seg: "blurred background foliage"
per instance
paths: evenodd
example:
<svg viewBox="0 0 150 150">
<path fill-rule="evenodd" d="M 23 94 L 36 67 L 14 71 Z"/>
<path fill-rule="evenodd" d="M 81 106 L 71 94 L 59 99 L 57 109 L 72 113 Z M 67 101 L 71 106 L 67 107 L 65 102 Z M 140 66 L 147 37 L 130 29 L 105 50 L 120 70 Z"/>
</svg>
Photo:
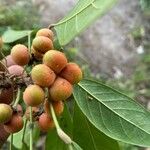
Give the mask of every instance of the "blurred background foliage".
<svg viewBox="0 0 150 150">
<path fill-rule="evenodd" d="M 141 8 L 144 20 L 144 24 L 139 27 L 135 27 L 130 33 L 138 47 L 137 51 L 140 57 L 140 61 L 135 70 L 135 71 L 130 78 L 126 78 L 122 76 L 118 69 L 116 72 L 116 76 L 113 78 L 108 77 L 107 75 L 102 73 L 94 74 L 91 72 L 90 68 L 87 63 L 83 56 L 78 52 L 78 48 L 74 47 L 70 47 L 64 48 L 66 54 L 70 61 L 75 61 L 81 65 L 84 72 L 85 77 L 95 78 L 125 93 L 131 97 L 138 100 L 142 104 L 150 110 L 150 41 L 150 24 L 149 26 L 150 18 L 150 0 L 140 0 Z M 41 27 L 40 20 L 40 15 L 38 11 L 38 7 L 32 5 L 32 3 L 30 0 L 24 1 L 26 0 L 20 0 L 15 3 L 9 4 L 5 1 L 0 1 L 0 35 L 1 35 L 10 28 L 16 30 L 20 30 L 33 29 L 35 30 Z M 9 55 L 11 47 L 15 44 L 15 42 L 13 43 L 4 45 L 3 49 L 4 55 Z M 122 149 L 127 150 L 138 150 L 139 148 L 129 145 L 121 143 Z M 16 42 L 17 43 L 23 43 L 27 45 L 26 37 Z M 55 48 L 60 48 L 57 39 L 55 42 Z M 33 32 L 33 37 L 35 35 Z"/>
</svg>

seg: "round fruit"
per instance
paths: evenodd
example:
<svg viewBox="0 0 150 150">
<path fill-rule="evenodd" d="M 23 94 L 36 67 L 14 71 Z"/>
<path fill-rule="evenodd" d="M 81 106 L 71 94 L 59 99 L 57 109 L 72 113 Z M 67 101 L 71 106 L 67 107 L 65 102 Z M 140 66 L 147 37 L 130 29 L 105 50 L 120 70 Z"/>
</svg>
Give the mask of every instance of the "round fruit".
<svg viewBox="0 0 150 150">
<path fill-rule="evenodd" d="M 58 116 L 62 114 L 64 109 L 64 103 L 61 101 L 55 101 L 57 102 L 52 102 L 53 107 L 56 114 Z"/>
<path fill-rule="evenodd" d="M 35 59 L 40 60 L 42 60 L 43 56 L 43 54 L 37 51 L 33 48 L 33 45 L 31 48 L 31 53 L 34 55 Z"/>
<path fill-rule="evenodd" d="M 17 65 L 13 65 L 9 67 L 8 70 L 11 75 L 18 76 L 22 76 L 24 72 L 24 68 L 21 66 Z"/>
<path fill-rule="evenodd" d="M 36 36 L 42 36 L 47 37 L 52 40 L 53 40 L 54 35 L 52 31 L 51 30 L 47 28 L 42 28 L 44 29 L 40 29 L 37 33 Z"/>
<path fill-rule="evenodd" d="M 0 38 L 0 49 L 1 49 L 3 45 L 3 41 L 1 37 Z"/>
<path fill-rule="evenodd" d="M 39 117 L 38 123 L 39 127 L 42 131 L 48 131 L 50 129 L 54 128 L 55 124 L 54 126 L 54 123 L 52 119 L 48 114 L 44 113 Z"/>
<path fill-rule="evenodd" d="M 41 53 L 44 53 L 48 51 L 49 50 L 53 49 L 53 44 L 51 40 L 51 39 L 48 38 L 43 36 L 38 36 L 33 40 L 32 44 L 33 48 L 37 51 Z"/>
<path fill-rule="evenodd" d="M 0 106 L 0 123 L 2 123 L 2 124 L 7 122 L 11 119 L 13 111 L 12 110 L 10 106 L 6 104 L 1 103 Z"/>
<path fill-rule="evenodd" d="M 49 89 L 50 98 L 54 101 L 58 101 L 65 100 L 70 97 L 73 91 L 73 88 L 71 84 L 66 80 L 62 78 L 58 77 L 53 84 Z"/>
<path fill-rule="evenodd" d="M 11 65 L 16 65 L 16 64 L 12 58 L 12 56 L 11 55 L 7 55 L 9 56 L 5 56 L 7 57 L 1 61 L 8 67 L 13 66 Z"/>
<path fill-rule="evenodd" d="M 5 124 L 4 125 L 4 129 L 9 133 L 15 133 L 20 131 L 23 127 L 23 119 L 20 115 L 16 114 L 13 114 L 10 120 L 10 121 Z"/>
<path fill-rule="evenodd" d="M 40 65 L 37 65 L 32 69 L 31 74 L 32 79 L 34 82 L 34 83 L 43 87 L 48 87 L 53 84 L 54 81 L 56 76 L 54 72 L 47 66 L 43 64 L 38 64 Z"/>
<path fill-rule="evenodd" d="M 64 78 L 70 82 L 71 84 L 75 84 L 79 82 L 82 78 L 82 72 L 79 66 L 75 63 L 68 63 L 65 68 L 64 68 L 60 74 L 60 76 Z"/>
<path fill-rule="evenodd" d="M 39 111 L 39 108 L 37 107 L 32 107 L 32 117 L 33 121 L 36 121 L 38 119 L 38 115 L 37 115 Z M 29 120 L 30 120 L 30 107 L 27 107 L 25 114 L 26 119 Z"/>
<path fill-rule="evenodd" d="M 51 50 L 47 52 L 44 54 L 43 61 L 43 63 L 52 69 L 55 73 L 59 73 L 66 65 L 67 63 L 67 59 L 65 55 L 63 55 L 65 54 L 56 50 Z"/>
<path fill-rule="evenodd" d="M 13 89 L 11 86 L 10 88 L 4 89 L 1 90 L 0 95 L 0 103 L 10 104 L 13 100 Z"/>
<path fill-rule="evenodd" d="M 23 94 L 23 99 L 25 103 L 29 106 L 33 106 L 32 107 L 40 105 L 43 101 L 44 102 L 45 95 L 43 89 L 37 85 L 29 85 L 25 90 Z"/>
<path fill-rule="evenodd" d="M 23 66 L 27 64 L 28 64 L 28 63 L 30 59 L 30 57 L 27 47 L 21 44 L 18 44 L 14 46 L 11 50 L 11 54 L 12 58 L 15 62 L 17 64 L 21 66 Z"/>
</svg>

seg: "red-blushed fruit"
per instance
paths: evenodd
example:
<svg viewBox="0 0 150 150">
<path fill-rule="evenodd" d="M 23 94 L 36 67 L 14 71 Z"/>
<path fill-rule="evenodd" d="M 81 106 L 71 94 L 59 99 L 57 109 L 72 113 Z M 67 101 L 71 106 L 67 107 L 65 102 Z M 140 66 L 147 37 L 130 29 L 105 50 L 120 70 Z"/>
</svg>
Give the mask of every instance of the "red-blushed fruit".
<svg viewBox="0 0 150 150">
<path fill-rule="evenodd" d="M 65 55 L 63 55 L 65 54 L 61 52 L 56 50 L 51 50 L 47 52 L 44 54 L 43 61 L 43 63 L 49 67 L 56 73 L 58 74 L 66 65 L 67 63 L 67 59 Z"/>
<path fill-rule="evenodd" d="M 25 46 L 21 44 L 18 44 L 14 46 L 11 50 L 11 54 L 12 58 L 15 62 L 17 64 L 21 66 L 23 66 L 27 64 L 28 64 L 29 60 L 30 60 L 30 56 L 28 50 L 29 49 Z"/>
<path fill-rule="evenodd" d="M 43 131 L 48 131 L 50 129 L 54 128 L 55 126 L 53 121 L 51 117 L 49 117 L 51 116 L 45 113 L 43 113 L 39 118 L 38 122 L 39 128 Z"/>
<path fill-rule="evenodd" d="M 44 102 L 45 96 L 43 89 L 39 86 L 37 85 L 29 85 L 25 90 L 23 94 L 23 99 L 25 103 L 29 106 L 30 106 L 34 107 L 39 105 Z"/>
<path fill-rule="evenodd" d="M 7 57 L 1 61 L 8 67 L 13 66 L 11 65 L 16 65 L 16 64 L 12 58 L 12 56 L 11 55 L 7 55 L 9 56 L 5 56 Z"/>
<path fill-rule="evenodd" d="M 7 88 L 3 89 L 1 89 L 0 94 L 0 103 L 10 104 L 13 100 L 13 88 L 11 87 L 9 88 L 5 89 Z M 14 92 L 14 94 L 15 94 L 15 93 Z"/>
<path fill-rule="evenodd" d="M 2 124 L 7 122 L 11 119 L 13 111 L 11 107 L 9 105 L 1 103 L 0 106 L 0 123 L 2 123 Z"/>
<path fill-rule="evenodd" d="M 35 56 L 33 57 L 37 60 L 42 60 L 44 54 L 41 53 L 37 51 L 33 48 L 33 45 L 31 48 L 31 53 Z"/>
<path fill-rule="evenodd" d="M 34 83 L 41 86 L 42 87 L 48 87 L 53 84 L 54 81 L 56 76 L 54 72 L 47 66 L 43 64 L 38 64 L 40 65 L 36 65 L 35 68 L 34 66 L 31 72 L 31 76 Z"/>
<path fill-rule="evenodd" d="M 32 107 L 32 117 L 33 121 L 36 121 L 38 119 L 38 115 L 39 109 L 38 107 Z M 27 120 L 30 120 L 30 107 L 27 107 L 25 112 L 25 116 Z"/>
<path fill-rule="evenodd" d="M 25 75 L 24 70 L 25 69 L 21 66 L 17 65 L 13 65 L 9 67 L 8 66 L 8 70 L 10 74 L 18 77 L 24 75 Z"/>
<path fill-rule="evenodd" d="M 48 28 L 44 28 L 39 30 L 38 31 L 36 35 L 37 36 L 42 36 L 47 37 L 53 41 L 54 36 L 53 32 L 49 29 Z"/>
<path fill-rule="evenodd" d="M 37 51 L 41 53 L 44 53 L 48 51 L 49 50 L 53 49 L 53 44 L 51 40 L 51 39 L 48 38 L 43 36 L 39 36 L 35 37 L 35 38 L 32 43 L 33 48 Z"/>
<path fill-rule="evenodd" d="M 58 116 L 62 114 L 64 109 L 64 103 L 61 101 L 54 101 L 56 102 L 52 102 L 53 107 L 56 114 Z"/>
<path fill-rule="evenodd" d="M 3 41 L 1 37 L 0 38 L 0 49 L 1 49 L 3 45 Z"/>
<path fill-rule="evenodd" d="M 60 76 L 64 78 L 70 82 L 71 84 L 75 84 L 81 81 L 79 80 L 82 80 L 82 72 L 79 66 L 75 63 L 68 63 L 65 68 L 64 68 L 60 74 Z"/>
<path fill-rule="evenodd" d="M 50 97 L 52 101 L 58 101 L 65 100 L 70 97 L 73 91 L 73 88 L 71 84 L 66 80 L 62 78 L 58 77 L 53 84 L 49 89 L 49 91 Z"/>
<path fill-rule="evenodd" d="M 5 123 L 4 125 L 4 129 L 9 133 L 14 133 L 19 132 L 23 127 L 24 122 L 23 124 L 23 118 L 19 115 L 15 113 L 16 114 L 13 114 L 9 122 Z"/>
</svg>

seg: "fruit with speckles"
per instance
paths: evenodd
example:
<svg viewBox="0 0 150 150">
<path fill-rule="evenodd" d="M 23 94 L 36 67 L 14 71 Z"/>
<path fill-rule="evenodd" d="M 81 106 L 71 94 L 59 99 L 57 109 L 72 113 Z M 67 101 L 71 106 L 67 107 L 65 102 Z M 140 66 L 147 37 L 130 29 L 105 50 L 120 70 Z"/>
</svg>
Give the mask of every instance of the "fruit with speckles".
<svg viewBox="0 0 150 150">
<path fill-rule="evenodd" d="M 67 59 L 65 55 L 63 55 L 65 54 L 61 52 L 56 50 L 51 50 L 47 52 L 44 54 L 43 61 L 43 63 L 49 67 L 56 73 L 58 74 L 66 65 L 67 63 Z"/>
<path fill-rule="evenodd" d="M 56 76 L 54 72 L 47 66 L 43 64 L 38 64 L 40 65 L 37 65 L 32 69 L 31 74 L 32 79 L 34 83 L 43 87 L 48 87 L 53 84 L 54 81 Z"/>
<path fill-rule="evenodd" d="M 30 59 L 30 55 L 29 54 L 28 49 L 25 45 L 19 44 L 15 45 L 11 50 L 11 54 L 12 58 L 16 64 L 21 65 L 19 66 L 23 66 L 27 64 L 28 64 L 28 63 Z"/>
<path fill-rule="evenodd" d="M 53 30 L 51 30 L 47 28 L 43 28 L 39 30 L 38 31 L 36 35 L 37 36 L 42 36 L 50 38 L 49 39 L 53 40 L 54 36 L 54 35 L 52 31 Z"/>
<path fill-rule="evenodd" d="M 31 107 L 37 106 L 44 102 L 45 96 L 43 89 L 39 86 L 37 85 L 29 85 L 25 90 L 23 94 L 23 99 L 25 103 L 29 106 L 33 106 Z"/>
<path fill-rule="evenodd" d="M 68 63 L 65 68 L 64 68 L 60 74 L 60 76 L 64 78 L 70 82 L 71 84 L 75 84 L 79 82 L 80 82 L 80 81 L 82 78 L 82 72 L 79 66 L 75 63 Z"/>
<path fill-rule="evenodd" d="M 35 37 L 35 38 L 32 43 L 33 48 L 37 51 L 44 54 L 45 53 L 49 50 L 53 49 L 53 45 L 52 40 L 47 37 L 42 36 L 39 36 Z"/>
<path fill-rule="evenodd" d="M 70 97 L 73 91 L 73 88 L 71 84 L 66 80 L 62 78 L 58 77 L 50 88 L 49 87 L 49 92 L 51 100 L 56 101 L 66 100 L 66 99 Z"/>
</svg>

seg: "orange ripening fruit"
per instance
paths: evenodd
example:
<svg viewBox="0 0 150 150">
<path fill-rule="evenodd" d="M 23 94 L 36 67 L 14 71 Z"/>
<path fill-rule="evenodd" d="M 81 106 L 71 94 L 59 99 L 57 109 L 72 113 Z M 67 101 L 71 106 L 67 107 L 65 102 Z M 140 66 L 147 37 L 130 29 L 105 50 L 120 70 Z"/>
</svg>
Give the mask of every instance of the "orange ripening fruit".
<svg viewBox="0 0 150 150">
<path fill-rule="evenodd" d="M 39 36 L 35 37 L 35 38 L 32 43 L 33 48 L 37 51 L 44 54 L 46 52 L 49 50 L 53 49 L 53 45 L 52 40 L 46 37 L 42 36 Z"/>
<path fill-rule="evenodd" d="M 71 84 L 66 80 L 62 78 L 58 77 L 50 88 L 49 87 L 49 92 L 51 100 L 56 101 L 66 100 L 66 99 L 70 97 L 73 91 L 73 88 Z"/>
<path fill-rule="evenodd" d="M 53 84 L 54 81 L 56 76 L 54 72 L 47 66 L 43 64 L 38 64 L 40 65 L 36 65 L 35 68 L 34 66 L 31 72 L 31 76 L 34 83 L 43 87 L 48 87 Z"/>
<path fill-rule="evenodd" d="M 49 117 L 51 116 L 46 113 L 44 113 L 39 117 L 38 124 L 39 128 L 43 131 L 48 131 L 50 129 L 54 128 L 55 126 L 53 121 L 51 117 Z"/>
<path fill-rule="evenodd" d="M 79 80 L 82 80 L 82 72 L 79 66 L 75 63 L 68 63 L 65 68 L 64 68 L 60 74 L 60 76 L 64 78 L 70 82 L 71 84 L 75 84 L 81 81 Z"/>
<path fill-rule="evenodd" d="M 23 66 L 27 64 L 28 64 L 29 60 L 30 60 L 30 56 L 28 50 L 29 49 L 25 46 L 21 44 L 18 44 L 14 46 L 11 50 L 11 54 L 12 58 L 16 64 L 21 65 L 19 66 Z"/>
<path fill-rule="evenodd" d="M 33 57 L 37 60 L 42 60 L 44 54 L 41 53 L 37 51 L 33 48 L 33 45 L 31 48 L 31 53 L 35 56 Z"/>
<path fill-rule="evenodd" d="M 29 106 L 33 106 L 31 107 L 37 106 L 44 102 L 45 96 L 43 89 L 37 85 L 29 85 L 25 90 L 23 94 L 23 99 L 25 103 Z"/>
<path fill-rule="evenodd" d="M 56 50 L 51 50 L 47 52 L 44 54 L 43 61 L 43 63 L 49 67 L 56 73 L 58 74 L 66 65 L 67 63 L 67 59 L 65 55 L 63 55 L 65 54 L 61 52 Z"/>
<path fill-rule="evenodd" d="M 4 129 L 9 133 L 14 133 L 19 132 L 23 127 L 23 123 L 24 125 L 23 120 L 23 119 L 20 115 L 16 114 L 13 114 L 10 120 L 10 121 L 5 124 L 4 125 Z"/>
<path fill-rule="evenodd" d="M 9 105 L 1 103 L 0 106 L 0 125 L 2 122 L 2 124 L 7 122 L 11 119 L 13 111 L 11 107 Z"/>
<path fill-rule="evenodd" d="M 52 31 L 53 30 L 51 30 L 47 28 L 45 28 L 38 30 L 38 31 L 36 35 L 37 36 L 42 36 L 47 37 L 53 41 L 54 35 Z"/>
<path fill-rule="evenodd" d="M 53 101 L 52 104 L 55 112 L 57 116 L 61 115 L 63 113 L 64 107 L 64 103 L 61 101 Z"/>
</svg>

